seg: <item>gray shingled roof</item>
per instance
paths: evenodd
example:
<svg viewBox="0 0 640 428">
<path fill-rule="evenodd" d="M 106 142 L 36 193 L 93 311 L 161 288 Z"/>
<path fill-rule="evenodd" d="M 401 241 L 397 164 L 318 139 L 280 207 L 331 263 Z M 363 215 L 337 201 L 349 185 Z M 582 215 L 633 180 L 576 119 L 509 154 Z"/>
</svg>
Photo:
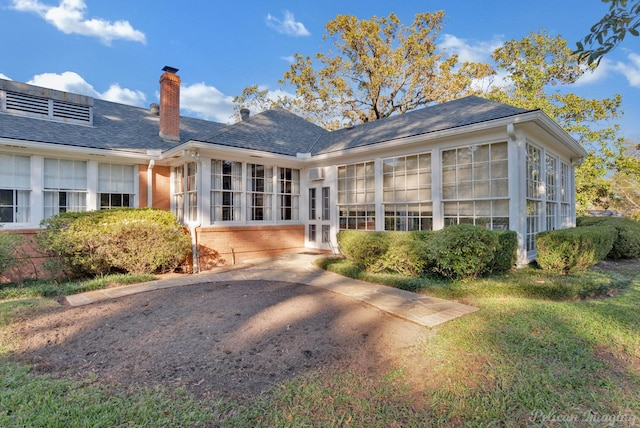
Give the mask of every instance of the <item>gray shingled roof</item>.
<svg viewBox="0 0 640 428">
<path fill-rule="evenodd" d="M 328 131 L 306 120 L 279 107 L 276 107 L 250 117 L 246 120 L 224 127 L 219 133 L 202 141 L 210 143 L 240 148 L 256 150 L 279 154 L 294 156 L 298 153 L 308 153 L 311 146 L 320 138 L 327 135 Z"/>
<path fill-rule="evenodd" d="M 315 144 L 310 151 L 315 155 L 365 146 L 395 139 L 430 133 L 488 121 L 520 114 L 529 111 L 474 96 L 464 98 L 436 105 L 430 106 L 403 114 L 349 128 L 340 129 L 326 135 Z"/>
<path fill-rule="evenodd" d="M 198 141 L 227 146 L 293 156 L 299 153 L 321 154 L 370 145 L 395 139 L 434 132 L 521 114 L 528 111 L 477 97 L 472 96 L 349 128 L 330 132 L 278 107 L 255 115 L 244 121 L 229 125 L 181 116 L 181 142 Z M 160 118 L 146 109 L 95 99 L 93 106 L 93 126 L 85 126 L 4 114 L 0 114 L 0 137 L 22 140 L 90 148 L 132 151 L 144 153 L 148 150 L 169 150 L 180 143 L 164 142 L 158 135 Z"/>
<path fill-rule="evenodd" d="M 159 117 L 153 114 L 147 109 L 94 99 L 93 110 L 93 126 L 77 125 L 5 114 L 0 114 L 0 137 L 39 142 L 90 148 L 132 151 L 144 153 L 148 150 L 166 150 L 174 147 L 179 143 L 163 141 L 159 136 Z M 180 137 L 181 142 L 200 139 L 213 134 L 224 127 L 224 124 L 181 116 Z"/>
</svg>

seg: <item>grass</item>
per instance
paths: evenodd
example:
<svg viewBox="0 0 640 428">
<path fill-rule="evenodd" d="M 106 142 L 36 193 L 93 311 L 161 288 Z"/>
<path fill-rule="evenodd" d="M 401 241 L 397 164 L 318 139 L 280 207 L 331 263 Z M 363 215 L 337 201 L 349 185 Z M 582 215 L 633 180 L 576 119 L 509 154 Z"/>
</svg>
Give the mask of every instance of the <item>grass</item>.
<svg viewBox="0 0 640 428">
<path fill-rule="evenodd" d="M 112 274 L 84 280 L 58 282 L 51 280 L 26 280 L 22 283 L 12 283 L 0 284 L 0 300 L 15 299 L 35 297 L 59 297 L 105 288 L 112 285 L 123 285 L 150 281 L 154 280 L 154 276 L 150 274 Z"/>
<path fill-rule="evenodd" d="M 9 357 L 11 344 L 0 347 L 0 403 L 0 426 L 175 426 L 286 427 L 320 426 L 335 427 L 494 426 L 634 426 L 640 422 L 640 276 L 631 272 L 620 274 L 591 271 L 571 276 L 554 276 L 530 267 L 506 275 L 454 283 L 425 278 L 410 280 L 388 276 L 367 278 L 449 299 L 456 299 L 481 308 L 477 312 L 449 322 L 426 332 L 417 349 L 418 356 L 378 380 L 347 370 L 331 374 L 318 370 L 297 377 L 252 399 L 198 400 L 181 390 L 157 389 L 138 389 L 125 391 L 98 385 L 95 379 L 59 379 L 31 374 L 28 367 L 14 364 Z M 50 299 L 24 297 L 20 300 L 0 301 L 0 336 L 9 334 L 9 324 L 17 312 L 23 317 L 36 306 L 52 303 Z M 344 264 L 324 262 L 333 270 L 365 275 Z"/>
</svg>

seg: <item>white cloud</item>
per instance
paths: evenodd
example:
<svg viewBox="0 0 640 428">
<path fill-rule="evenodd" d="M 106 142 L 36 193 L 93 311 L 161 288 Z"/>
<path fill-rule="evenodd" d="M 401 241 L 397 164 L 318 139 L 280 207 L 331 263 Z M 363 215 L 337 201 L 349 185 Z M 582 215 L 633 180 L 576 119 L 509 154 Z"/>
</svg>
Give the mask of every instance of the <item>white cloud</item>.
<svg viewBox="0 0 640 428">
<path fill-rule="evenodd" d="M 5 75 L 1 73 L 0 74 L 0 79 L 8 80 L 12 80 L 12 79 Z"/>
<path fill-rule="evenodd" d="M 97 18 L 86 19 L 85 15 L 86 5 L 84 0 L 61 0 L 58 6 L 45 5 L 37 0 L 12 0 L 12 5 L 15 10 L 34 13 L 38 15 L 61 31 L 66 34 L 78 34 L 91 37 L 97 37 L 104 43 L 108 45 L 114 40 L 120 39 L 146 43 L 146 37 L 144 33 L 133 28 L 128 21 L 118 21 L 112 22 Z"/>
<path fill-rule="evenodd" d="M 305 27 L 301 22 L 296 22 L 295 18 L 293 13 L 285 9 L 284 14 L 284 18 L 282 21 L 275 17 L 270 14 L 267 15 L 266 21 L 268 26 L 283 34 L 291 36 L 308 36 L 311 34 Z"/>
<path fill-rule="evenodd" d="M 635 53 L 630 53 L 628 56 L 629 62 L 625 63 L 618 61 L 611 67 L 616 71 L 624 75 L 630 85 L 634 87 L 640 87 L 640 55 Z"/>
<path fill-rule="evenodd" d="M 284 56 L 280 58 L 290 64 L 296 63 L 295 62 L 295 57 L 292 55 L 288 56 Z"/>
<path fill-rule="evenodd" d="M 203 82 L 187 86 L 181 86 L 181 102 L 181 108 L 186 111 L 194 114 L 201 119 L 212 120 L 225 123 L 229 122 L 233 115 L 233 97 L 225 95 L 215 87 L 207 85 Z"/>
<path fill-rule="evenodd" d="M 612 63 L 606 58 L 602 60 L 597 68 L 590 70 L 586 70 L 583 75 L 578 78 L 574 84 L 577 87 L 590 85 L 606 79 L 613 70 Z"/>
<path fill-rule="evenodd" d="M 107 91 L 100 93 L 90 84 L 84 80 L 81 76 L 74 72 L 67 71 L 60 74 L 52 73 L 45 73 L 34 76 L 31 80 L 26 83 L 38 86 L 89 96 L 96 98 L 119 103 L 141 107 L 145 106 L 146 102 L 146 96 L 140 91 L 122 88 L 117 84 L 112 84 Z"/>
<path fill-rule="evenodd" d="M 489 62 L 492 52 L 504 44 L 504 42 L 500 36 L 495 36 L 491 41 L 471 41 L 459 38 L 453 35 L 448 34 L 444 34 L 442 39 L 438 44 L 439 47 L 445 49 L 450 53 L 457 54 L 460 62 Z"/>
</svg>

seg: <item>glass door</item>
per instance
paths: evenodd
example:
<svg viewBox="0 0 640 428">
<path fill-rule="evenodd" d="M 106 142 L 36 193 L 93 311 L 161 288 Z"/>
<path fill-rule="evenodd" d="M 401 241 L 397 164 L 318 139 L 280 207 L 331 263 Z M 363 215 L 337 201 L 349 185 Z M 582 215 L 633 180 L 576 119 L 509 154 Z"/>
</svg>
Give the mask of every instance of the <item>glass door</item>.
<svg viewBox="0 0 640 428">
<path fill-rule="evenodd" d="M 312 187 L 308 189 L 308 220 L 306 234 L 306 246 L 312 248 L 333 251 L 333 246 L 331 236 L 331 226 L 330 187 Z"/>
</svg>

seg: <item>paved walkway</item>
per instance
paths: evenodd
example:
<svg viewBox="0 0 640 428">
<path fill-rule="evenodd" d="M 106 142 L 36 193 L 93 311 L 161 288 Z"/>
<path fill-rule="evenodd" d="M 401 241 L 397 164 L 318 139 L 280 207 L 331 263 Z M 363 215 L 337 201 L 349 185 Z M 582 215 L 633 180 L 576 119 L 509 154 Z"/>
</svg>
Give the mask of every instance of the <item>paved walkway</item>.
<svg viewBox="0 0 640 428">
<path fill-rule="evenodd" d="M 66 303 L 72 306 L 79 306 L 142 292 L 174 287 L 221 281 L 246 280 L 261 280 L 286 281 L 305 284 L 318 287 L 360 300 L 400 318 L 428 327 L 432 327 L 478 310 L 474 307 L 462 304 L 381 285 L 356 280 L 320 269 L 313 262 L 321 255 L 302 253 L 284 255 L 276 258 L 254 260 L 234 266 L 220 268 L 210 272 L 192 275 L 181 275 L 155 281 L 87 292 L 65 297 Z"/>
</svg>

